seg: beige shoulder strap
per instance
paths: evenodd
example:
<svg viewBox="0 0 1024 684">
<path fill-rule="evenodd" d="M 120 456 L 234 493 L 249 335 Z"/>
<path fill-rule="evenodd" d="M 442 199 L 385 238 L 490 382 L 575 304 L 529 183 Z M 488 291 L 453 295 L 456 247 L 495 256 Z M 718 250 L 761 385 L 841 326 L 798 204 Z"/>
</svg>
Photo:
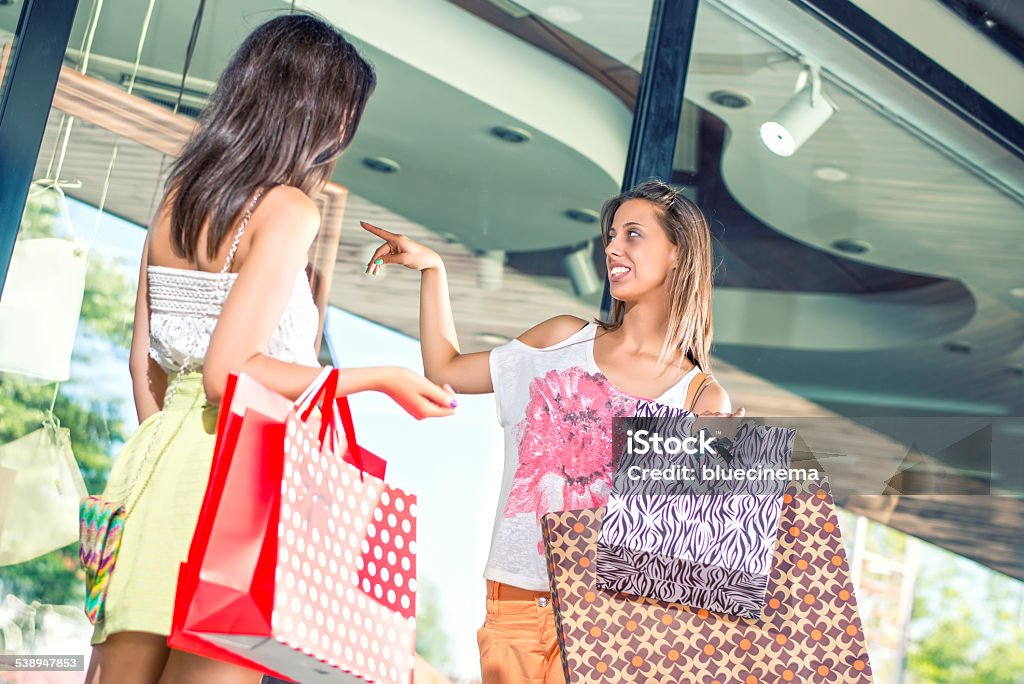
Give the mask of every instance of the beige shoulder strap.
<svg viewBox="0 0 1024 684">
<path fill-rule="evenodd" d="M 698 372 L 688 386 L 685 403 L 686 410 L 692 412 L 703 391 L 716 380 L 711 374 Z"/>
</svg>

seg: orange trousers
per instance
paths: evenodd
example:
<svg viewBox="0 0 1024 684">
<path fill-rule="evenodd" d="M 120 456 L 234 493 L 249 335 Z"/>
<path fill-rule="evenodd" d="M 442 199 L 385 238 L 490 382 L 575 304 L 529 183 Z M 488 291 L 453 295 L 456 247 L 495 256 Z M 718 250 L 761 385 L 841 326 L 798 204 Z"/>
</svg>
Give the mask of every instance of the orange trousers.
<svg viewBox="0 0 1024 684">
<path fill-rule="evenodd" d="M 482 678 L 482 684 L 565 684 L 553 610 L 548 593 L 531 591 L 488 580 L 485 623 L 477 632 Z"/>
</svg>

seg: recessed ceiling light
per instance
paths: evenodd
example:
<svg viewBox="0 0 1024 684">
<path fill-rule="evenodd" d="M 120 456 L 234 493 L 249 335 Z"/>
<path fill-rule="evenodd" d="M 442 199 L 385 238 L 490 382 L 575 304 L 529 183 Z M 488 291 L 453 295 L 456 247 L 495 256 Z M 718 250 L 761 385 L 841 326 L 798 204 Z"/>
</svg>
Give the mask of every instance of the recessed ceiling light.
<svg viewBox="0 0 1024 684">
<path fill-rule="evenodd" d="M 849 178 L 849 174 L 845 170 L 835 167 L 823 166 L 815 169 L 813 173 L 815 177 L 823 181 L 836 183 L 845 181 Z"/>
<path fill-rule="evenodd" d="M 597 223 L 600 219 L 600 214 L 594 210 L 583 208 L 570 208 L 565 212 L 565 216 L 572 220 L 583 223 L 590 224 Z"/>
<path fill-rule="evenodd" d="M 373 157 L 367 157 L 362 160 L 363 165 L 370 169 L 381 173 L 390 174 L 397 173 L 400 169 L 400 165 L 395 161 L 386 157 L 377 156 Z"/>
<path fill-rule="evenodd" d="M 490 130 L 491 134 L 506 142 L 515 143 L 524 143 L 532 140 L 532 135 L 527 131 L 521 128 L 502 125 L 497 125 Z"/>
<path fill-rule="evenodd" d="M 752 98 L 742 93 L 730 90 L 718 90 L 711 93 L 709 97 L 714 104 L 731 109 L 740 109 L 749 106 L 752 102 Z"/>
<path fill-rule="evenodd" d="M 833 248 L 849 254 L 862 254 L 871 250 L 871 244 L 865 241 L 857 239 L 838 239 L 831 244 Z"/>
<path fill-rule="evenodd" d="M 1015 297 L 1024 298 L 1024 287 L 1015 287 L 1010 290 L 1010 294 Z"/>
<path fill-rule="evenodd" d="M 565 24 L 579 22 L 583 17 L 583 13 L 579 10 L 575 8 L 561 5 L 554 5 L 546 8 L 541 11 L 543 17 L 555 23 Z"/>
<path fill-rule="evenodd" d="M 973 347 L 969 342 L 953 340 L 955 341 L 948 341 L 943 345 L 946 350 L 954 353 L 967 354 L 972 351 Z"/>
</svg>

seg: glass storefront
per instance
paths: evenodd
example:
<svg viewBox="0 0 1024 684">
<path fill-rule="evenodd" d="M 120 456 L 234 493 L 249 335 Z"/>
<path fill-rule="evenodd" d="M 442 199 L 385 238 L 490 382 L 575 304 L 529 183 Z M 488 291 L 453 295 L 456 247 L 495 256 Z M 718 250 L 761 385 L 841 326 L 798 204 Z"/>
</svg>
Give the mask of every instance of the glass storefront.
<svg viewBox="0 0 1024 684">
<path fill-rule="evenodd" d="M 392 364 L 418 368 L 419 274 L 392 268 L 371 279 L 363 269 L 378 240 L 359 227 L 362 220 L 407 235 L 437 250 L 447 262 L 454 314 L 463 353 L 489 349 L 556 314 L 596 317 L 606 274 L 597 218 L 603 202 L 622 185 L 654 2 L 554 0 L 309 0 L 302 2 L 237 0 L 184 7 L 173 2 L 81 1 L 39 153 L 18 244 L 41 237 L 75 241 L 87 255 L 83 302 L 69 378 L 59 383 L 14 372 L 0 373 L 0 446 L 37 430 L 50 408 L 66 428 L 90 493 L 100 492 L 111 461 L 135 426 L 127 354 L 143 233 L 158 205 L 168 169 L 236 46 L 260 22 L 289 10 L 314 12 L 341 29 L 375 66 L 378 83 L 356 138 L 339 163 L 321 205 L 324 226 L 309 258 L 326 338 L 320 357 L 341 367 Z M 856 423 L 867 416 L 1014 417 L 1024 412 L 1023 159 L 953 107 L 822 20 L 807 3 L 784 0 L 701 0 L 670 177 L 710 218 L 715 254 L 713 371 L 748 416 L 827 416 Z M 982 681 L 1017 681 L 1024 667 L 1012 654 L 1024 633 L 1024 568 L 1010 550 L 1019 538 L 1020 500 L 995 496 L 916 507 L 902 500 L 881 517 L 863 496 L 840 501 L 842 526 L 877 682 L 939 682 L 942 667 Z M 360 440 L 391 463 L 389 477 L 421 499 L 418 653 L 450 681 L 480 681 L 475 634 L 484 610 L 482 571 L 502 468 L 501 434 L 491 395 L 465 397 L 455 418 L 415 423 L 379 396 L 361 395 L 352 400 Z M 88 626 L 78 610 L 84 597 L 74 544 L 41 558 L 0 568 L 0 651 L 87 652 Z M 953 33 L 943 46 L 929 40 L 904 19 L 865 0 L 855 8 L 970 86 L 982 75 L 957 52 L 961 39 L 1007 83 L 1022 81 L 1022 64 L 1004 54 L 985 61 L 991 45 L 939 4 L 920 8 L 919 25 L 935 22 Z M 0 3 L 0 46 L 12 42 L 23 3 Z M 979 81 L 978 92 L 1020 124 L 1013 97 Z"/>
</svg>

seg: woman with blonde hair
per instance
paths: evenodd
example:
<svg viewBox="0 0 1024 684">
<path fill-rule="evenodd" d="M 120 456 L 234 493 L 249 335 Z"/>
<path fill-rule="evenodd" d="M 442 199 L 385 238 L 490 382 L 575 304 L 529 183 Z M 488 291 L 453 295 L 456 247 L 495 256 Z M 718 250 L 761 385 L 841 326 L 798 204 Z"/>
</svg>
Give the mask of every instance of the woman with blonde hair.
<svg viewBox="0 0 1024 684">
<path fill-rule="evenodd" d="M 611 199 L 603 207 L 601 224 L 613 306 L 610 321 L 590 323 L 571 315 L 555 316 L 492 351 L 460 354 L 451 311 L 444 263 L 435 252 L 401 235 L 364 223 L 364 228 L 384 240 L 367 267 L 373 274 L 385 265 L 396 264 L 421 271 L 420 330 L 425 374 L 434 382 L 450 384 L 458 393 L 495 393 L 500 423 L 505 429 L 505 469 L 485 576 L 487 583 L 487 616 L 478 636 L 484 684 L 530 681 L 563 682 L 539 521 L 546 512 L 603 506 L 610 493 L 613 471 L 612 418 L 633 415 L 639 402 L 650 402 L 712 416 L 743 416 L 743 409 L 733 412 L 727 393 L 710 374 L 712 258 L 711 237 L 707 222 L 698 207 L 663 182 L 649 181 Z"/>
</svg>

